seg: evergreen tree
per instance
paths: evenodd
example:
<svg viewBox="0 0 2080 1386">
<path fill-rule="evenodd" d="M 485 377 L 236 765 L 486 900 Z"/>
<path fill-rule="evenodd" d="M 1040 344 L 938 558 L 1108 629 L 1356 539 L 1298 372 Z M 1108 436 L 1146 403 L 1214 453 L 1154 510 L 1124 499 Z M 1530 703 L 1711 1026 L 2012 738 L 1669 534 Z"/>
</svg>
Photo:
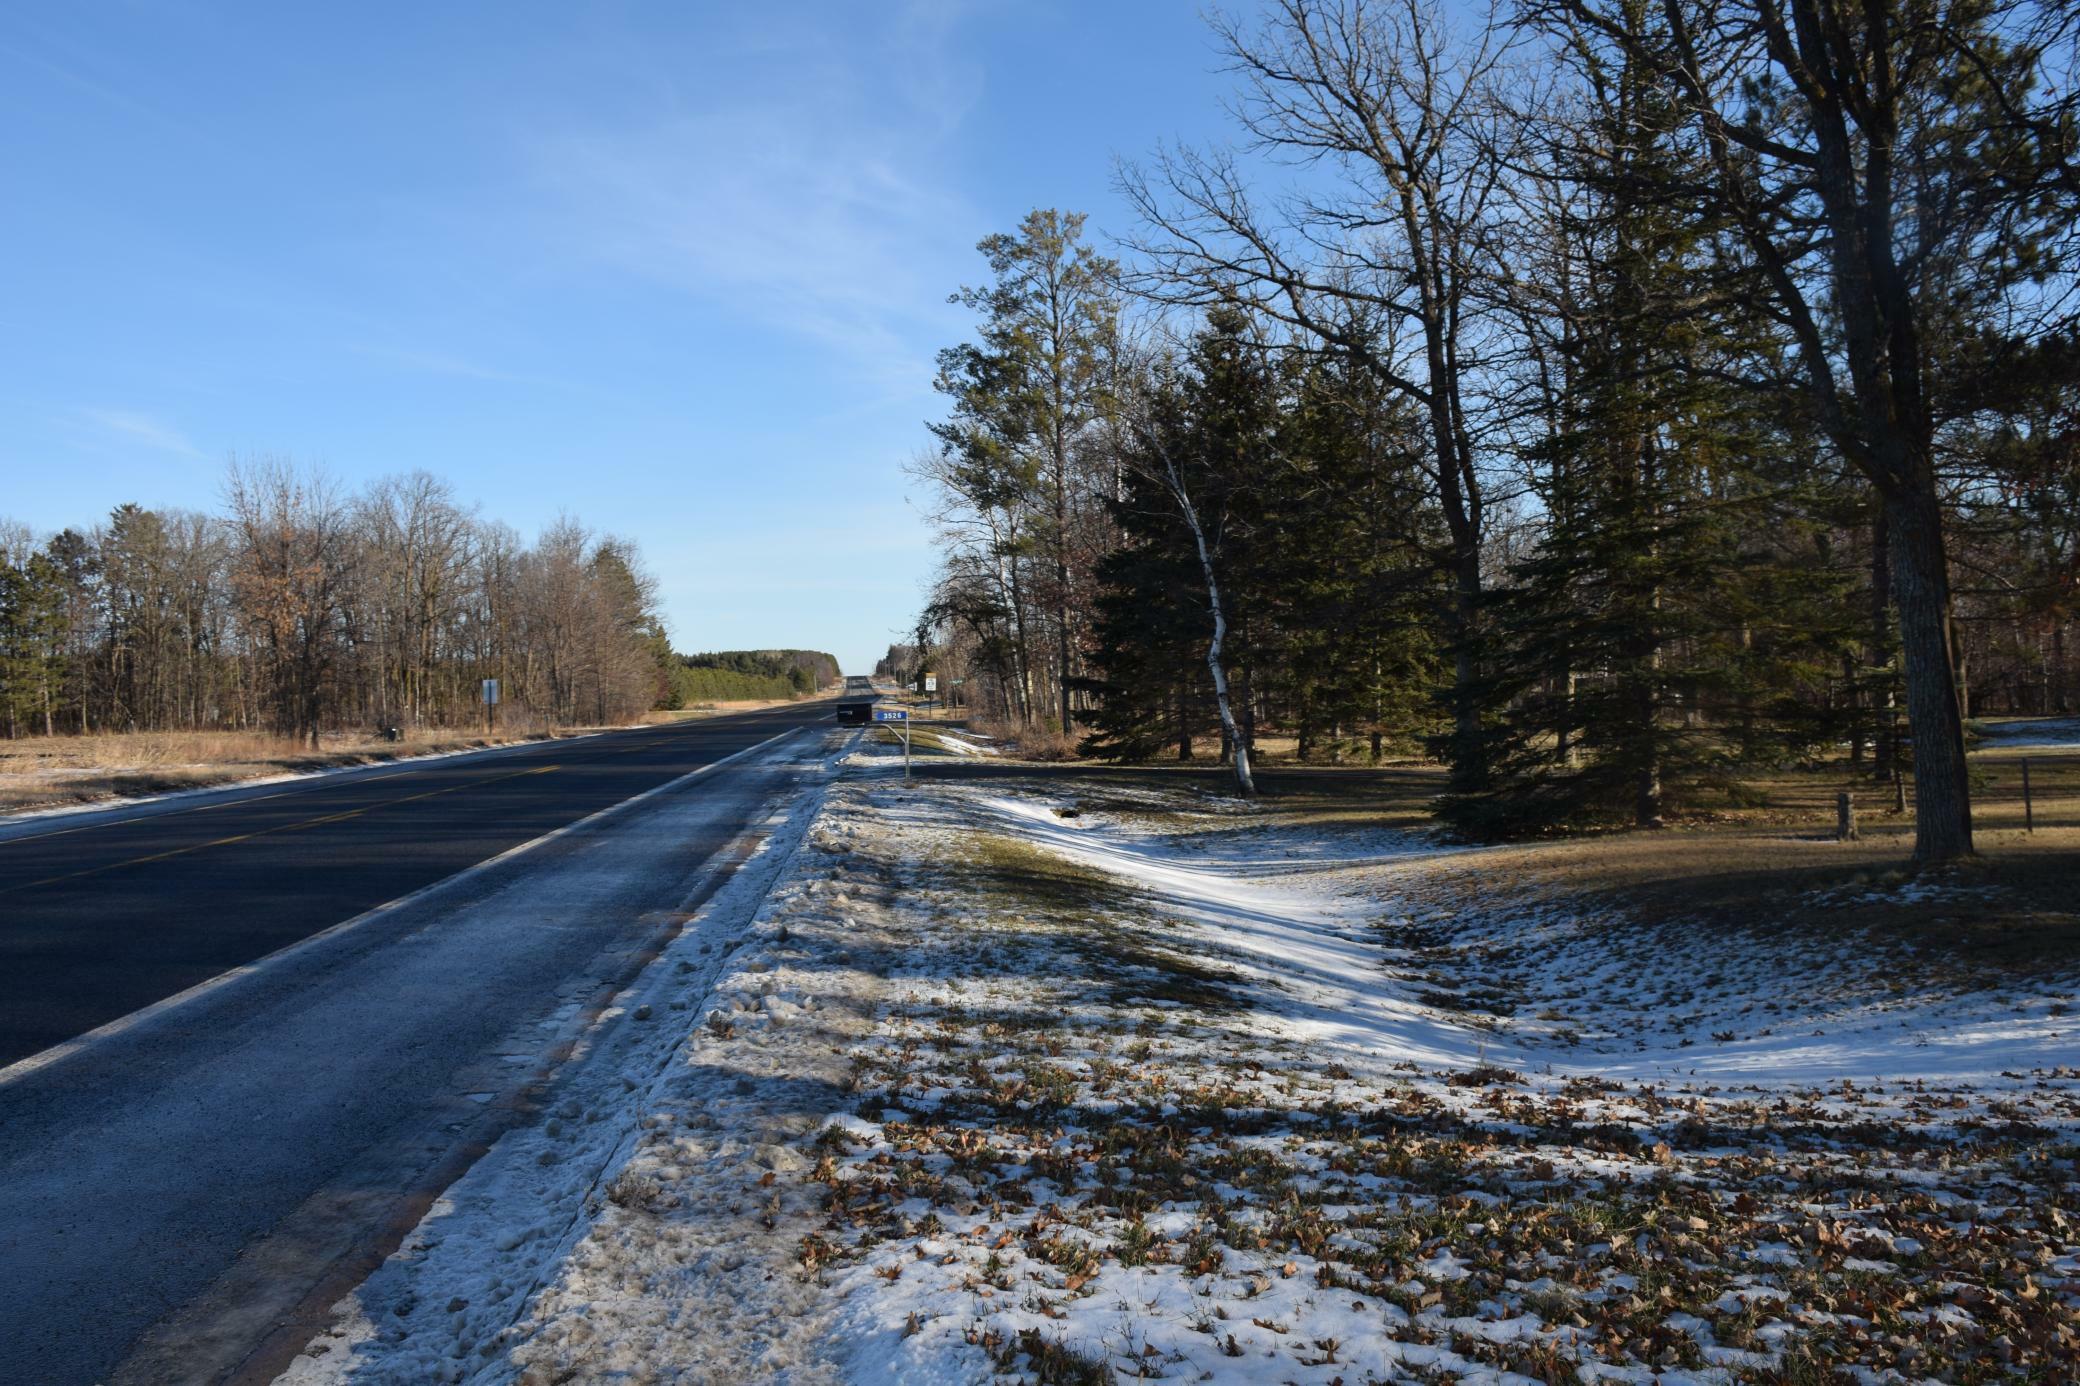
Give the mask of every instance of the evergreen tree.
<svg viewBox="0 0 2080 1386">
<path fill-rule="evenodd" d="M 11 738 L 32 729 L 51 735 L 65 672 L 66 594 L 63 572 L 47 551 L 36 551 L 0 564 L 0 715 Z"/>
<path fill-rule="evenodd" d="M 95 626 L 100 566 L 99 553 L 90 539 L 69 527 L 51 538 L 45 549 L 57 571 L 63 596 L 66 649 L 66 695 L 70 729 L 83 734 L 90 730 L 89 709 L 93 680 L 92 654 L 97 634 Z"/>
<path fill-rule="evenodd" d="M 978 341 L 941 352 L 936 387 L 954 401 L 950 419 L 931 426 L 943 449 L 942 465 L 934 474 L 961 508 L 984 520 L 989 539 L 987 560 L 1002 571 L 1000 602 L 1010 610 L 1018 649 L 1022 715 L 1033 715 L 1036 624 L 1051 626 L 1055 707 L 1062 732 L 1072 729 L 1071 684 L 1076 675 L 1081 611 L 1079 532 L 1097 501 L 1082 468 L 1085 436 L 1108 409 L 1117 331 L 1116 265 L 1082 241 L 1083 215 L 1040 208 L 1028 214 L 1015 234 L 993 234 L 978 244 L 995 276 L 989 285 L 962 289 L 952 299 L 984 315 Z"/>
<path fill-rule="evenodd" d="M 1096 706 L 1086 717 L 1094 729 L 1082 742 L 1083 753 L 1128 761 L 1146 761 L 1173 749 L 1179 760 L 1193 759 L 1195 743 L 1215 721 L 1205 698 L 1205 618 L 1203 593 L 1190 535 L 1171 510 L 1157 480 L 1130 472 L 1116 507 L 1123 541 L 1102 560 L 1097 570 L 1095 674 L 1083 684 Z"/>
<path fill-rule="evenodd" d="M 1091 717 L 1098 730 L 1093 750 L 1142 757 L 1167 740 L 1183 746 L 1194 730 L 1183 651 L 1193 649 L 1210 682 L 1222 729 L 1223 755 L 1235 758 L 1238 782 L 1249 792 L 1250 722 L 1236 715 L 1226 685 L 1229 670 L 1252 662 L 1251 634 L 1265 626 L 1249 595 L 1265 507 L 1277 491 L 1273 470 L 1280 405 L 1277 373 L 1251 337 L 1249 321 L 1238 308 L 1214 309 L 1182 362 L 1157 364 L 1143 390 L 1114 511 L 1123 536 L 1120 550 L 1103 569 L 1109 591 L 1101 601 L 1097 657 L 1108 699 Z"/>
<path fill-rule="evenodd" d="M 1578 143 L 1562 152 L 1562 174 L 1585 192 L 1562 220 L 1589 270 L 1566 309 L 1594 328 L 1566 334 L 1566 388 L 1551 434 L 1539 447 L 1542 535 L 1491 602 L 1491 634 L 1500 652 L 1489 679 L 1492 782 L 1485 790 L 1448 796 L 1442 811 L 1463 829 L 1499 835 L 1594 820 L 1660 826 L 1670 795 L 1725 776 L 1729 764 L 1766 757 L 1773 743 L 1812 740 L 1783 693 L 1810 651 L 1816 574 L 1794 561 L 1770 527 L 1788 486 L 1800 485 L 1806 437 L 1760 414 L 1754 397 L 1726 382 L 1728 361 L 1769 348 L 1762 327 L 1726 289 L 1708 244 L 1717 228 L 1677 214 L 1666 188 L 1687 175 L 1684 154 L 1669 141 L 1670 106 L 1645 65 L 1628 62 L 1595 88 L 1597 106 Z M 1645 28 L 1648 10 L 1628 7 L 1627 22 Z"/>
<path fill-rule="evenodd" d="M 1342 758 L 1358 738 L 1376 761 L 1388 739 L 1405 740 L 1428 727 L 1428 702 L 1441 672 L 1438 640 L 1445 593 L 1433 555 L 1449 541 L 1435 508 L 1415 480 L 1423 441 L 1421 416 L 1348 353 L 1303 358 L 1278 432 L 1251 586 L 1273 618 L 1282 698 L 1302 758 Z"/>
<path fill-rule="evenodd" d="M 1177 491 L 1186 491 L 1217 565 L 1227 631 L 1222 661 L 1247 674 L 1235 734 L 1250 746 L 1260 710 L 1298 735 L 1303 756 L 1344 754 L 1351 738 L 1369 738 L 1372 753 L 1417 727 L 1437 671 L 1436 647 L 1425 627 L 1441 595 L 1430 551 L 1440 530 L 1398 453 L 1421 447 L 1418 419 L 1347 356 L 1280 359 L 1255 340 L 1255 326 L 1239 308 L 1213 309 L 1185 360 L 1148 391 L 1137 456 L 1129 461 L 1117 516 L 1125 541 L 1100 568 L 1097 735 L 1085 743 L 1092 752 L 1144 760 L 1175 744 L 1182 758 L 1213 719 L 1207 700 L 1208 590 L 1197 538 Z"/>
</svg>

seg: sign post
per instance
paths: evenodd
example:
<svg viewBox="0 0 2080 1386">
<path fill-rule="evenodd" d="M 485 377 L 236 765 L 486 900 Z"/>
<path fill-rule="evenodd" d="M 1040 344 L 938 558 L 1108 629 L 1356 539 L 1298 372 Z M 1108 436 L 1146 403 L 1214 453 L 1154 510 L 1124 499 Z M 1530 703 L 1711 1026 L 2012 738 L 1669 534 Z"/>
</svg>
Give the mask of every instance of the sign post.
<svg viewBox="0 0 2080 1386">
<path fill-rule="evenodd" d="M 481 681 L 481 700 L 485 708 L 486 728 L 488 734 L 493 729 L 495 721 L 495 710 L 500 701 L 500 680 L 496 678 L 486 678 Z"/>
<path fill-rule="evenodd" d="M 895 723 L 901 726 L 904 751 L 905 782 L 911 779 L 911 738 L 908 713 L 906 709 L 876 708 L 873 713 L 874 720 L 878 723 Z"/>
</svg>

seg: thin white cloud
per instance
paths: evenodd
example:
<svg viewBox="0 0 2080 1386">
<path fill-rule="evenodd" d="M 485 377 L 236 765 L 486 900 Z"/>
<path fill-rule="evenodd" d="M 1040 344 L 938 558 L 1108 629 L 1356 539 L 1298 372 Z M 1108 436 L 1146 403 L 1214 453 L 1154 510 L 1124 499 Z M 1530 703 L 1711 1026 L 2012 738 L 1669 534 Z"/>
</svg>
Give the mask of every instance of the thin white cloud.
<svg viewBox="0 0 2080 1386">
<path fill-rule="evenodd" d="M 531 151 L 533 168 L 577 250 L 708 298 L 742 317 L 822 343 L 865 375 L 893 388 L 916 389 L 930 378 L 932 351 L 958 323 L 944 307 L 951 275 L 974 277 L 968 258 L 982 218 L 944 179 L 948 138 L 973 103 L 979 79 L 948 43 L 958 7 L 916 3 L 860 31 L 835 35 L 814 24 L 736 58 L 738 69 L 727 77 L 675 90 L 651 120 L 610 129 L 566 130 L 538 137 Z"/>
<path fill-rule="evenodd" d="M 569 390 L 581 388 L 564 379 L 532 373 L 508 370 L 468 358 L 442 352 L 350 342 L 345 349 L 358 356 L 398 371 L 501 385 L 515 385 Z"/>
<path fill-rule="evenodd" d="M 80 407 L 74 411 L 79 419 L 118 439 L 183 457 L 202 458 L 205 454 L 175 427 L 151 415 L 133 410 L 102 407 Z"/>
</svg>

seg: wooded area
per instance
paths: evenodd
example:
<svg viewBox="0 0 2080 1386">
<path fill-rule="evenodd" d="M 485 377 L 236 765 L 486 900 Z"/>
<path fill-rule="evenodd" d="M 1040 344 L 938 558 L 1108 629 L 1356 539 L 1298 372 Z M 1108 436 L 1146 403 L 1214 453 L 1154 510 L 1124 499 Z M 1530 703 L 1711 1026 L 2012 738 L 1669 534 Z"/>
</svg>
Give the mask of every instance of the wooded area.
<svg viewBox="0 0 2080 1386">
<path fill-rule="evenodd" d="M 1237 91 L 1238 149 L 1167 149 L 1118 173 L 1141 223 L 1108 257 L 1083 239 L 1083 217 L 1046 209 L 981 244 L 991 278 L 957 297 L 979 316 L 977 340 L 942 352 L 938 384 L 950 406 L 917 470 L 935 495 L 943 565 L 915 644 L 989 716 L 1086 732 L 1085 748 L 1112 757 L 1192 756 L 1213 737 L 1248 791 L 1251 746 L 1270 727 L 1296 736 L 1303 758 L 1350 759 L 1427 746 L 1450 764 L 1449 821 L 1490 837 L 1610 820 L 1643 824 L 1738 789 L 1742 771 L 1842 753 L 1880 780 L 1910 774 L 1921 862 L 1972 850 L 1964 722 L 1976 712 L 2068 713 L 2080 699 L 2072 651 L 2080 542 L 2080 331 L 2073 293 L 2080 182 L 2080 12 L 2031 0 L 1529 0 L 1488 20 L 1421 0 L 1277 0 L 1260 26 L 1214 21 Z"/>
<path fill-rule="evenodd" d="M 836 683 L 841 676 L 837 659 L 824 652 L 796 650 L 714 652 L 674 656 L 668 672 L 667 691 L 659 706 L 673 710 L 713 701 L 792 699 Z"/>
<path fill-rule="evenodd" d="M 532 542 L 459 502 L 448 483 L 422 472 L 378 481 L 349 496 L 319 474 L 274 460 L 232 467 L 221 515 L 118 506 L 104 524 L 38 539 L 18 524 L 0 525 L 0 730 L 7 735 L 208 729 L 267 729 L 315 746 L 320 732 L 343 728 L 464 726 L 482 722 L 481 679 L 501 680 L 500 724 L 512 728 L 625 723 L 647 709 L 713 698 L 789 698 L 835 676 L 831 656 L 793 650 L 684 657 L 671 654 L 650 578 L 632 544 L 560 518 Z"/>
</svg>

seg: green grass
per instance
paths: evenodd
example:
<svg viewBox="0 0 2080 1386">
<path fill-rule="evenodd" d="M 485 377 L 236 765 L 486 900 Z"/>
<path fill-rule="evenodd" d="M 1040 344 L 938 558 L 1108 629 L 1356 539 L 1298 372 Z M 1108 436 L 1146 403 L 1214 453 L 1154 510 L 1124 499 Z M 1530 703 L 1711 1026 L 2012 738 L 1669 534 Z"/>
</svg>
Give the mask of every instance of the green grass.
<svg viewBox="0 0 2080 1386">
<path fill-rule="evenodd" d="M 1030 928 L 1065 936 L 1116 1004 L 1169 1000 L 1205 1010 L 1226 1010 L 1239 1006 L 1234 973 L 1185 952 L 1163 937 L 1163 921 L 1132 883 L 1074 861 L 1022 839 L 989 831 L 976 831 L 965 838 L 966 856 L 954 866 L 956 878 L 951 882 L 995 928 Z"/>
<path fill-rule="evenodd" d="M 912 723 L 910 727 L 913 754 L 921 755 L 965 757 L 966 753 L 947 744 L 949 738 L 934 730 Z M 904 743 L 902 734 L 886 723 L 873 727 L 876 741 L 899 748 Z"/>
</svg>

